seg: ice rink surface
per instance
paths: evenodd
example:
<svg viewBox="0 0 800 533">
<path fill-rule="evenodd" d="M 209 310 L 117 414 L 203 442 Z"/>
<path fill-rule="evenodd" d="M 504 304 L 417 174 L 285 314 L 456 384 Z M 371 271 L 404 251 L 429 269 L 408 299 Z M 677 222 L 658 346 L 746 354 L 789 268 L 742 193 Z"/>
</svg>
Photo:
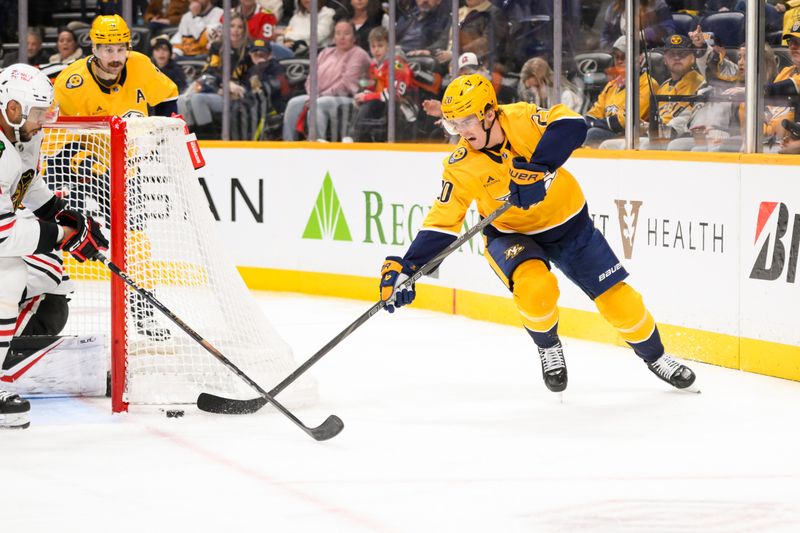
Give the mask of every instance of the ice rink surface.
<svg viewBox="0 0 800 533">
<path fill-rule="evenodd" d="M 182 419 L 167 418 L 157 410 L 112 416 L 108 399 L 40 399 L 32 401 L 31 429 L 0 432 L 0 479 L 5 490 L 0 502 L 0 532 L 361 532 L 540 532 L 558 531 L 687 532 L 800 531 L 800 384 L 692 362 L 702 394 L 681 393 L 660 382 L 630 350 L 565 338 L 570 383 L 562 403 L 544 387 L 536 348 L 521 329 L 412 309 L 373 318 L 320 361 L 311 371 L 320 383 L 320 404 L 295 411 L 307 425 L 316 425 L 333 413 L 345 420 L 345 430 L 329 442 L 317 443 L 268 406 L 252 416 L 216 416 L 190 409 Z M 304 361 L 371 305 L 365 302 L 272 293 L 256 293 L 271 321 L 293 348 L 298 363 Z"/>
</svg>

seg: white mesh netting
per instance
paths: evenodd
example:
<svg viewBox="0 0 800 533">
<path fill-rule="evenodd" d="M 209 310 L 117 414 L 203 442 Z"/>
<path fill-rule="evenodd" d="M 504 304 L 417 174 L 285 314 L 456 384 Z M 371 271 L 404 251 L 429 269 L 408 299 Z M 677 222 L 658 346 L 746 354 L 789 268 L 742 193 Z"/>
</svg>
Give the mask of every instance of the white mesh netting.
<svg viewBox="0 0 800 533">
<path fill-rule="evenodd" d="M 154 117 L 127 119 L 127 140 L 125 146 L 125 197 L 110 198 L 111 134 L 106 124 L 72 123 L 46 129 L 40 164 L 45 178 L 53 190 L 69 191 L 66 198 L 72 208 L 87 212 L 108 228 L 114 219 L 112 211 L 125 207 L 124 227 L 125 249 L 123 269 L 142 287 L 151 291 L 158 300 L 225 355 L 246 374 L 268 391 L 297 367 L 290 349 L 269 324 L 222 247 L 209 206 L 189 157 L 181 120 Z M 125 335 L 126 388 L 122 399 L 133 404 L 193 403 L 201 391 L 237 398 L 252 398 L 258 395 L 147 301 L 127 288 L 124 319 Z M 78 286 L 70 304 L 70 319 L 63 334 L 111 335 L 110 276 L 105 266 L 96 262 L 79 263 L 65 256 L 66 269 Z M 289 406 L 315 400 L 315 382 L 304 377 L 280 396 Z"/>
</svg>

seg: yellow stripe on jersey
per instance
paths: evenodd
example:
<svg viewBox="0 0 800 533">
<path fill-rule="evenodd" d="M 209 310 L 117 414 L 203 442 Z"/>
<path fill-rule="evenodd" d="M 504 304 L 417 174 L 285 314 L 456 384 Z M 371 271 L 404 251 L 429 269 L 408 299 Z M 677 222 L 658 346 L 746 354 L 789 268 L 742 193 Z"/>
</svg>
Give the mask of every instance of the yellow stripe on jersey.
<svg viewBox="0 0 800 533">
<path fill-rule="evenodd" d="M 530 159 L 549 124 L 561 120 L 582 120 L 582 117 L 560 104 L 549 109 L 539 108 L 535 104 L 519 103 L 499 106 L 498 120 L 506 136 L 506 140 L 498 152 L 476 151 L 463 138 L 455 151 L 444 160 L 443 184 L 442 191 L 423 223 L 423 229 L 441 231 L 456 235 L 460 232 L 467 209 L 474 200 L 481 215 L 486 216 L 503 204 L 502 198 L 509 193 L 510 174 L 513 157 L 520 156 Z M 578 213 L 585 203 L 585 198 L 575 178 L 565 169 L 559 168 L 551 184 L 544 201 L 526 210 L 512 207 L 491 224 L 500 231 L 533 234 L 558 226 Z"/>
<path fill-rule="evenodd" d="M 97 60 L 92 56 L 76 61 L 61 72 L 54 82 L 56 100 L 63 116 L 148 116 L 148 106 L 152 107 L 165 101 L 176 99 L 178 95 L 177 86 L 153 64 L 148 57 L 132 50 L 118 81 L 110 87 L 106 87 L 99 83 L 92 72 L 92 62 Z"/>
</svg>

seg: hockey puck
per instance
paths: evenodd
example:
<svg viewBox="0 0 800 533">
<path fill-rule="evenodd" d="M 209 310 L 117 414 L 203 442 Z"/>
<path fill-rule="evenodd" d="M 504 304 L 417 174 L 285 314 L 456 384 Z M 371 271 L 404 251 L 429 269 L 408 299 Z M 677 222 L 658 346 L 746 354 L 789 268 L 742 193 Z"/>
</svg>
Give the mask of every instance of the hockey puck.
<svg viewBox="0 0 800 533">
<path fill-rule="evenodd" d="M 167 410 L 165 413 L 167 418 L 178 418 L 183 417 L 185 413 L 184 412 L 183 410 Z"/>
</svg>

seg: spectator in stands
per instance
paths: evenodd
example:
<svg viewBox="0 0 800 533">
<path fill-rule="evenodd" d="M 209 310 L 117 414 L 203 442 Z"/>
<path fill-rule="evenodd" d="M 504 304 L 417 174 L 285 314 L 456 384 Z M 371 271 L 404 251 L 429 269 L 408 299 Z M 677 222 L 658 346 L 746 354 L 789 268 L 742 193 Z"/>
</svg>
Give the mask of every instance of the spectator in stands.
<svg viewBox="0 0 800 533">
<path fill-rule="evenodd" d="M 214 116 L 221 113 L 223 104 L 222 89 L 222 44 L 221 38 L 212 42 L 206 65 L 200 77 L 190 86 L 189 90 L 178 98 L 178 109 L 188 124 L 193 126 L 198 138 L 218 138 L 218 129 L 213 125 Z M 231 66 L 231 77 L 229 87 L 232 101 L 237 101 L 245 95 L 247 81 L 245 77 L 251 65 L 247 49 L 248 44 L 247 37 L 246 22 L 240 13 L 234 13 L 230 20 Z"/>
<path fill-rule="evenodd" d="M 723 91 L 722 95 L 734 101 L 711 101 L 695 106 L 689 128 L 694 138 L 692 143 L 685 139 L 677 139 L 669 144 L 669 150 L 716 151 L 743 151 L 745 119 L 745 90 L 744 83 L 746 71 L 746 47 L 740 47 L 737 73 L 736 86 Z M 763 114 L 763 135 L 769 145 L 765 151 L 776 151 L 771 147 L 783 134 L 782 121 L 793 113 L 790 107 L 767 104 Z M 769 46 L 765 44 L 764 59 L 767 80 L 773 78 L 777 67 L 776 56 Z"/>
<path fill-rule="evenodd" d="M 344 10 L 337 12 L 336 20 L 344 19 L 348 19 L 352 21 L 356 29 L 356 35 L 357 45 L 366 50 L 370 50 L 371 45 L 369 39 L 369 35 L 373 28 L 381 25 L 384 14 L 381 5 L 380 0 L 345 0 L 343 4 Z"/>
<path fill-rule="evenodd" d="M 284 67 L 274 58 L 272 48 L 275 44 L 263 39 L 255 39 L 249 49 L 250 58 L 252 65 L 246 74 L 246 93 L 244 98 L 235 102 L 231 110 L 231 139 L 257 140 L 266 139 L 274 140 L 280 138 L 282 126 L 282 113 L 290 93 L 290 89 Z"/>
<path fill-rule="evenodd" d="M 287 21 L 293 8 L 294 0 L 258 0 L 259 5 L 266 10 L 271 12 L 275 15 L 279 25 L 284 22 L 284 15 L 288 14 Z M 287 3 L 290 8 L 288 12 L 283 9 Z"/>
<path fill-rule="evenodd" d="M 451 19 L 450 14 L 450 3 L 444 3 L 440 0 L 416 0 L 416 4 L 410 12 L 405 16 L 398 18 L 396 26 L 396 42 L 408 56 L 423 55 L 435 55 L 446 49 L 449 41 L 449 31 Z"/>
<path fill-rule="evenodd" d="M 178 89 L 179 93 L 183 93 L 187 86 L 187 79 L 184 70 L 174 61 L 172 45 L 169 39 L 166 35 L 160 35 L 150 40 L 151 52 L 151 61 L 168 77 L 175 83 Z"/>
<path fill-rule="evenodd" d="M 356 113 L 353 122 L 353 139 L 357 142 L 385 142 L 387 138 L 387 104 L 389 93 L 389 65 L 387 57 L 388 43 L 388 31 L 382 26 L 377 26 L 370 31 L 369 42 L 372 59 L 368 74 L 369 84 L 365 90 L 354 95 Z M 401 138 L 408 137 L 412 126 L 416 121 L 419 110 L 413 83 L 413 76 L 406 60 L 401 56 L 396 56 L 395 65 L 396 108 L 398 120 L 396 124 Z"/>
<path fill-rule="evenodd" d="M 781 139 L 780 145 L 778 153 L 783 154 L 800 154 L 800 124 L 792 120 L 783 119 L 782 126 L 784 133 Z"/>
<path fill-rule="evenodd" d="M 644 30 L 645 40 L 648 47 L 660 46 L 664 42 L 664 38 L 675 33 L 676 29 L 670 9 L 665 0 L 640 0 L 640 25 Z M 604 15 L 604 25 L 601 36 L 601 46 L 605 49 L 611 48 L 616 39 L 624 34 L 623 28 L 625 28 L 625 0 L 613 0 L 608 6 Z"/>
<path fill-rule="evenodd" d="M 213 5 L 212 0 L 191 0 L 189 4 L 189 11 L 184 14 L 179 22 L 178 29 L 172 38 L 173 50 L 176 55 L 183 56 L 199 56 L 208 54 L 210 43 L 219 31 L 223 13 L 222 9 Z"/>
<path fill-rule="evenodd" d="M 71 30 L 64 28 L 59 31 L 57 39 L 57 46 L 58 52 L 50 56 L 48 62 L 51 64 L 69 64 L 83 56 L 83 50 L 79 47 L 75 33 Z"/>
<path fill-rule="evenodd" d="M 626 77 L 626 54 L 627 48 L 625 36 L 620 36 L 614 44 L 612 52 L 615 64 L 606 71 L 609 81 L 602 90 L 594 104 L 584 117 L 589 127 L 585 143 L 589 147 L 595 147 L 605 140 L 622 137 L 625 129 L 626 92 L 625 87 Z M 639 108 L 641 120 L 646 121 L 649 114 L 651 98 L 651 92 L 658 91 L 658 83 L 646 72 L 641 72 L 639 80 Z"/>
<path fill-rule="evenodd" d="M 284 112 L 290 91 L 289 84 L 285 74 L 285 69 L 272 55 L 271 43 L 261 39 L 256 39 L 250 48 L 249 52 L 252 64 L 246 75 L 249 82 L 249 90 L 254 92 L 263 91 L 268 97 L 270 104 L 270 110 L 280 113 Z"/>
<path fill-rule="evenodd" d="M 261 5 L 255 0 L 240 0 L 239 6 L 233 10 L 242 14 L 247 22 L 248 32 L 251 40 L 261 39 L 269 42 L 275 38 L 275 32 L 278 22 L 276 15 Z"/>
<path fill-rule="evenodd" d="M 737 65 L 727 58 L 725 48 L 715 44 L 713 36 L 704 33 L 699 23 L 694 30 L 689 32 L 689 36 L 696 53 L 696 66 L 701 75 L 708 81 L 715 80 L 719 80 L 727 82 L 735 82 L 738 78 L 738 69 Z"/>
<path fill-rule="evenodd" d="M 36 66 L 47 63 L 50 55 L 42 48 L 42 36 L 39 30 L 35 28 L 30 28 L 27 37 L 27 46 L 28 64 Z M 19 62 L 18 59 L 19 55 L 16 50 L 5 55 L 3 59 L 3 68 Z"/>
<path fill-rule="evenodd" d="M 766 91 L 767 96 L 797 96 L 800 92 L 797 87 L 800 87 L 800 20 L 795 22 L 788 32 L 784 33 L 783 38 L 788 42 L 788 49 L 792 64 L 781 70 L 775 78 L 772 83 L 767 84 Z"/>
<path fill-rule="evenodd" d="M 320 137 L 324 137 L 330 120 L 338 111 L 339 106 L 352 103 L 352 98 L 360 88 L 360 81 L 365 75 L 370 63 L 369 55 L 355 44 L 355 28 L 351 22 L 343 20 L 336 24 L 334 34 L 335 46 L 323 49 L 318 58 L 317 88 L 318 92 L 316 122 L 317 131 Z M 288 103 L 284 117 L 283 132 L 283 139 L 289 141 L 297 140 L 300 132 L 304 130 L 309 94 L 295 96 Z M 306 92 L 310 91 L 310 80 L 306 80 Z"/>
<path fill-rule="evenodd" d="M 509 22 L 503 12 L 488 0 L 466 0 L 464 5 L 458 10 L 458 18 L 459 30 L 458 35 L 460 52 L 473 52 L 482 64 L 494 69 L 495 61 L 505 61 Z M 436 59 L 441 63 L 448 63 L 452 58 L 452 39 L 448 49 L 436 53 Z"/>
<path fill-rule="evenodd" d="M 561 80 L 561 94 L 557 94 L 554 82 L 554 73 L 547 61 L 539 57 L 535 57 L 526 61 L 521 70 L 518 88 L 518 100 L 536 104 L 539 107 L 548 108 L 560 103 L 577 112 L 582 112 L 584 98 L 581 90 L 565 78 Z"/>
<path fill-rule="evenodd" d="M 288 26 L 283 30 L 277 29 L 277 39 L 279 43 L 292 49 L 297 56 L 303 56 L 307 57 L 311 31 L 311 17 L 310 10 L 311 0 L 299 0 L 294 14 L 289 21 Z M 320 49 L 331 44 L 334 28 L 335 11 L 325 5 L 325 0 L 318 0 L 317 27 L 317 41 Z"/>
<path fill-rule="evenodd" d="M 189 0 L 150 0 L 145 10 L 143 18 L 149 29 L 151 35 L 160 35 L 164 29 L 170 26 L 178 26 L 183 16 L 189 9 Z"/>
<path fill-rule="evenodd" d="M 481 65 L 476 55 L 471 52 L 466 52 L 459 56 L 457 74 L 453 78 L 464 75 L 479 73 L 491 82 L 493 77 L 486 68 Z M 441 108 L 441 101 L 437 99 L 426 99 L 421 103 L 426 114 L 432 117 L 442 117 Z M 453 80 L 448 80 L 447 85 L 448 83 Z"/>
<path fill-rule="evenodd" d="M 658 89 L 657 95 L 672 96 L 694 96 L 705 84 L 705 80 L 694 68 L 695 61 L 694 50 L 688 37 L 675 34 L 667 38 L 664 47 L 664 62 L 670 76 Z M 651 111 L 649 122 L 653 122 L 654 139 L 640 138 L 640 149 L 664 149 L 667 140 L 691 136 L 688 126 L 694 106 L 692 101 L 661 101 L 655 112 Z M 624 149 L 624 140 L 612 139 L 602 142 L 600 149 Z"/>
</svg>

